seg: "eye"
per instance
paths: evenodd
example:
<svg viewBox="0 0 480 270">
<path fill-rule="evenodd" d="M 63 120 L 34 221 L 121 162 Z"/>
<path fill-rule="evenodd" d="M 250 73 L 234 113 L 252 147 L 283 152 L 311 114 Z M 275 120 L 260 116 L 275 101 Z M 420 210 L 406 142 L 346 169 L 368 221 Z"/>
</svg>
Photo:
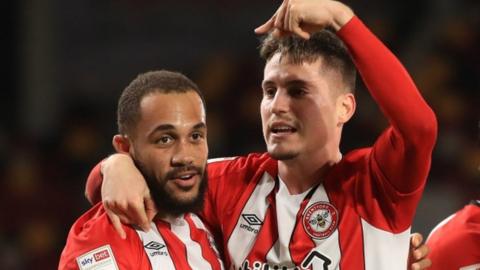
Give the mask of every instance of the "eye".
<svg viewBox="0 0 480 270">
<path fill-rule="evenodd" d="M 276 92 L 276 88 L 272 87 L 267 87 L 266 89 L 265 87 L 263 93 L 264 97 L 272 98 L 274 97 Z"/>
<path fill-rule="evenodd" d="M 291 97 L 298 98 L 303 96 L 307 94 L 307 92 L 304 88 L 298 87 L 292 87 L 288 89 L 288 93 Z"/>
<path fill-rule="evenodd" d="M 156 144 L 163 145 L 167 145 L 173 142 L 173 140 L 174 140 L 172 136 L 167 135 L 163 135 L 155 141 Z"/>
<path fill-rule="evenodd" d="M 191 136 L 194 141 L 198 141 L 204 138 L 204 134 L 200 132 L 193 132 Z"/>
</svg>

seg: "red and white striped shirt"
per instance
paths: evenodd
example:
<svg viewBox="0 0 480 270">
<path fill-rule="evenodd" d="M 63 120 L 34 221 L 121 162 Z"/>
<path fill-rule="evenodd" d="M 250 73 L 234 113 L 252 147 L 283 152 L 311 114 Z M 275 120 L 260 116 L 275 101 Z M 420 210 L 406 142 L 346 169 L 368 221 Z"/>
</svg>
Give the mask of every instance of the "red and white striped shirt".
<svg viewBox="0 0 480 270">
<path fill-rule="evenodd" d="M 75 269 L 100 269 L 104 270 L 115 269 L 134 269 L 145 270 L 150 269 L 175 270 L 201 269 L 220 270 L 224 268 L 217 251 L 212 237 L 200 219 L 195 215 L 190 213 L 177 218 L 156 221 L 149 232 L 144 232 L 125 225 L 123 227 L 128 236 L 126 240 L 121 239 L 109 221 L 103 206 L 99 203 L 79 218 L 72 227 L 69 233 L 66 245 L 62 253 L 59 266 L 60 270 Z"/>
</svg>

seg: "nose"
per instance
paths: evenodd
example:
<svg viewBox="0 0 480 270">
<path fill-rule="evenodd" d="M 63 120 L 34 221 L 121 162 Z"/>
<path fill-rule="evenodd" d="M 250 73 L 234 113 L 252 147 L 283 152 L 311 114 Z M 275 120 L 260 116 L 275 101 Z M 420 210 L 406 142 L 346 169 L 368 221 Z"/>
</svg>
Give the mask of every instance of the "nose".
<svg viewBox="0 0 480 270">
<path fill-rule="evenodd" d="M 177 144 L 177 145 L 174 150 L 175 152 L 173 155 L 171 160 L 172 166 L 176 167 L 183 166 L 192 165 L 194 160 L 193 150 L 193 146 L 190 142 L 182 141 Z"/>
<path fill-rule="evenodd" d="M 275 94 L 274 98 L 271 102 L 271 112 L 275 114 L 281 114 L 287 112 L 289 107 L 289 103 L 290 101 L 288 95 L 287 96 L 284 90 L 279 89 Z"/>
</svg>

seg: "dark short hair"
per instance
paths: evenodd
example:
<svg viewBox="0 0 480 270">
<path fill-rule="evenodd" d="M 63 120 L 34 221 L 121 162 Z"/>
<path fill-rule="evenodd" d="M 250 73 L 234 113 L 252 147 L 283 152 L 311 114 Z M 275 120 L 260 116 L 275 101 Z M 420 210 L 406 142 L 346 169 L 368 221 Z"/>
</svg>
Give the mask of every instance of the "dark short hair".
<svg viewBox="0 0 480 270">
<path fill-rule="evenodd" d="M 354 92 L 356 79 L 356 70 L 347 48 L 343 42 L 330 30 L 325 29 L 311 35 L 310 39 L 306 40 L 294 35 L 292 35 L 282 38 L 276 38 L 270 32 L 262 42 L 260 46 L 260 56 L 267 61 L 271 59 L 275 54 L 280 53 L 282 57 L 288 57 L 288 60 L 295 64 L 299 64 L 303 62 L 313 63 L 321 57 L 324 61 L 324 66 L 338 70 L 341 74 L 345 84 L 350 92 Z"/>
<path fill-rule="evenodd" d="M 205 109 L 205 101 L 203 96 L 198 87 L 194 82 L 184 75 L 178 72 L 163 70 L 156 71 L 151 71 L 140 74 L 124 89 L 118 101 L 117 114 L 117 118 L 118 132 L 121 134 L 127 134 L 132 135 L 131 133 L 136 126 L 141 115 L 140 108 L 140 103 L 144 97 L 152 93 L 185 93 L 191 91 L 196 92 L 200 97 Z"/>
</svg>

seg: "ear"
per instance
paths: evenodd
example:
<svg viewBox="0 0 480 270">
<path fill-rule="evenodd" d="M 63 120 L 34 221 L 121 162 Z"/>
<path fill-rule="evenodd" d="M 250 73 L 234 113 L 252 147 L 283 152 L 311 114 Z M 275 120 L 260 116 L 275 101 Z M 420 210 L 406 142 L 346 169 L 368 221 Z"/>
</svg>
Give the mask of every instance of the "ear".
<svg viewBox="0 0 480 270">
<path fill-rule="evenodd" d="M 114 148 L 118 153 L 122 153 L 129 154 L 130 148 L 130 142 L 129 138 L 125 135 L 122 135 L 118 134 L 114 136 L 112 140 L 112 144 Z"/>
<path fill-rule="evenodd" d="M 356 107 L 356 103 L 354 95 L 351 93 L 348 93 L 344 94 L 340 94 L 337 99 L 337 102 L 336 107 L 337 113 L 338 125 L 342 125 L 349 121 L 350 119 L 353 115 L 355 111 Z"/>
</svg>

